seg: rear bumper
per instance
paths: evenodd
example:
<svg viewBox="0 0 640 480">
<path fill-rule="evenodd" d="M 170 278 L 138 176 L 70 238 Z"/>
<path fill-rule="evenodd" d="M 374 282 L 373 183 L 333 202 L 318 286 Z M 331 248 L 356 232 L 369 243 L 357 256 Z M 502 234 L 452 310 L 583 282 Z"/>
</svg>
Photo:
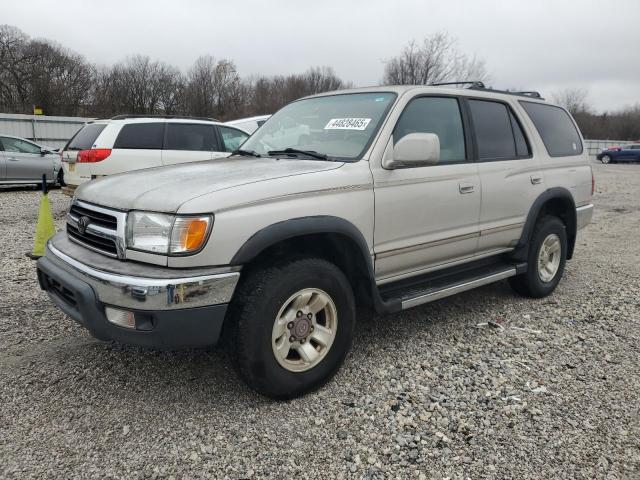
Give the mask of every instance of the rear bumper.
<svg viewBox="0 0 640 480">
<path fill-rule="evenodd" d="M 164 348 L 184 348 L 213 345 L 218 341 L 228 305 L 239 277 L 239 272 L 235 272 L 179 278 L 150 278 L 119 275 L 95 269 L 81 264 L 49 244 L 45 256 L 38 260 L 37 269 L 39 284 L 61 310 L 84 326 L 97 338 L 103 340 L 113 340 L 123 343 Z M 134 312 L 135 328 L 126 328 L 108 321 L 105 311 L 108 306 Z"/>
<path fill-rule="evenodd" d="M 576 225 L 578 230 L 583 228 L 591 222 L 594 208 L 593 204 L 589 204 L 576 208 Z"/>
</svg>

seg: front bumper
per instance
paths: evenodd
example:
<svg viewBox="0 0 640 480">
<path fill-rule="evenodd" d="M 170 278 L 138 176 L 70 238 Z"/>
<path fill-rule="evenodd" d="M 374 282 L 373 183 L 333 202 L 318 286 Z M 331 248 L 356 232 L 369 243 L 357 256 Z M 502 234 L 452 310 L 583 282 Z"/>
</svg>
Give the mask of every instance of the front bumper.
<svg viewBox="0 0 640 480">
<path fill-rule="evenodd" d="M 91 267 L 63 253 L 50 242 L 47 246 L 46 255 L 38 261 L 37 268 L 39 283 L 60 309 L 87 328 L 96 338 L 153 347 L 180 348 L 213 345 L 218 341 L 228 305 L 240 275 L 238 271 L 205 273 L 199 270 L 197 276 L 185 276 L 182 270 L 180 277 L 167 277 L 168 268 L 162 268 L 162 275 L 148 276 L 136 276 L 102 270 Z M 105 313 L 106 305 L 135 313 L 135 328 L 125 328 L 110 322 Z M 145 271 L 145 267 L 122 264 L 122 269 L 130 269 L 137 272 Z M 154 272 L 158 267 L 149 267 L 146 271 Z"/>
</svg>

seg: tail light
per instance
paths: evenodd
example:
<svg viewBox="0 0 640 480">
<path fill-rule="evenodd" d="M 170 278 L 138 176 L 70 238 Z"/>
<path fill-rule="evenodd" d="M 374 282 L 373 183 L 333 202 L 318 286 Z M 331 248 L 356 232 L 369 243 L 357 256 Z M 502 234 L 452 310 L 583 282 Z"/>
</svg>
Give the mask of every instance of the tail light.
<svg viewBox="0 0 640 480">
<path fill-rule="evenodd" d="M 91 149 L 87 150 L 83 150 L 78 152 L 76 160 L 77 163 L 94 163 L 99 162 L 109 157 L 111 153 L 111 149 Z"/>
<path fill-rule="evenodd" d="M 595 192 L 595 179 L 592 166 L 591 168 L 591 195 L 593 196 Z"/>
</svg>

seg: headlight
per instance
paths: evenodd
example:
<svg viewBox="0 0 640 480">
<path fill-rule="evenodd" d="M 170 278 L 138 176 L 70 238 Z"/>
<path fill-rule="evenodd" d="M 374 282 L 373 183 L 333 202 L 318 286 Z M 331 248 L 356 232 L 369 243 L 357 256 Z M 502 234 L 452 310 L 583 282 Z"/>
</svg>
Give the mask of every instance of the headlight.
<svg viewBox="0 0 640 480">
<path fill-rule="evenodd" d="M 199 251 L 206 242 L 212 223 L 212 218 L 208 216 L 179 216 L 150 212 L 133 211 L 127 216 L 127 248 L 165 255 L 183 255 Z"/>
</svg>

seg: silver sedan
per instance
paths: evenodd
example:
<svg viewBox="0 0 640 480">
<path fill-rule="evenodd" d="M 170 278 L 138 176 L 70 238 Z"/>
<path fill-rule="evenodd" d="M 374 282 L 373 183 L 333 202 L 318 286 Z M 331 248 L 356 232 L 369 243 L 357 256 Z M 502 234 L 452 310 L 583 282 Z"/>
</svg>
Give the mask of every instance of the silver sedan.
<svg viewBox="0 0 640 480">
<path fill-rule="evenodd" d="M 49 147 L 42 146 L 23 138 L 0 134 L 0 184 L 26 184 L 41 183 L 42 175 L 46 175 L 47 183 L 53 184 L 58 183 L 64 186 L 63 172 L 61 168 L 61 160 L 59 154 Z"/>
</svg>

